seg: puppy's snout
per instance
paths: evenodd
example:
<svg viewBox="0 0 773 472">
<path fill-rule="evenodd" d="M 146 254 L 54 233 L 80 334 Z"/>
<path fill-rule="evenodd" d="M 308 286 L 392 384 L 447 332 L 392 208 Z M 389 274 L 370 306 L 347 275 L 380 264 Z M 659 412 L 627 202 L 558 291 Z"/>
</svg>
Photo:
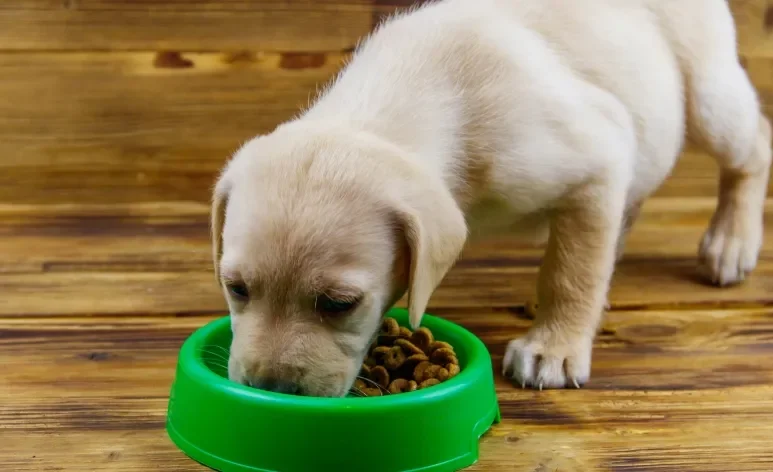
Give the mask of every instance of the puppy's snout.
<svg viewBox="0 0 773 472">
<path fill-rule="evenodd" d="M 254 388 L 279 393 L 298 395 L 302 394 L 301 385 L 295 382 L 269 377 L 251 379 L 248 381 L 248 385 Z"/>
<path fill-rule="evenodd" d="M 326 328 L 320 328 L 314 323 L 264 323 L 268 316 L 247 318 L 252 324 L 242 323 L 235 330 L 229 358 L 229 378 L 234 382 L 261 390 L 294 395 L 318 397 L 335 397 L 344 396 L 353 382 L 362 360 L 357 358 L 355 349 L 349 349 L 354 355 L 343 353 L 336 339 Z"/>
</svg>

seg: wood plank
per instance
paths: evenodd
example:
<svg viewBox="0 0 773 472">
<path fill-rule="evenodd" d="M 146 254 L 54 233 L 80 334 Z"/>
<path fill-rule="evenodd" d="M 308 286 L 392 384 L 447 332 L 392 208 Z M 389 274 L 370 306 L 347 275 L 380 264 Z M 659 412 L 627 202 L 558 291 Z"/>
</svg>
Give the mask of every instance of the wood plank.
<svg viewBox="0 0 773 472">
<path fill-rule="evenodd" d="M 135 50 L 214 51 L 237 50 L 286 51 L 339 51 L 352 48 L 360 37 L 371 31 L 373 18 L 371 0 L 312 0 L 294 1 L 268 0 L 200 0 L 183 2 L 166 0 L 4 0 L 0 6 L 0 50 L 13 51 L 36 50 L 61 51 L 84 50 Z"/>
<path fill-rule="evenodd" d="M 0 155 L 9 157 L 0 161 L 0 201 L 12 203 L 93 202 L 207 201 L 214 178 L 230 154 L 247 139 L 269 130 L 297 113 L 321 85 L 328 81 L 339 69 L 348 55 L 339 53 L 228 53 L 80 52 L 58 53 L 43 52 L 34 54 L 0 53 L 0 95 L 10 99 L 0 102 Z M 659 196 L 715 196 L 717 171 L 714 160 L 691 147 L 659 192 Z M 748 58 L 746 66 L 766 103 L 773 104 L 773 58 Z"/>
<path fill-rule="evenodd" d="M 0 307 L 0 316 L 55 316 L 79 314 L 198 313 L 219 313 L 225 311 L 225 304 L 212 275 L 207 205 L 192 203 L 121 205 L 0 206 L 0 289 L 4 302 Z M 697 244 L 716 204 L 712 198 L 658 198 L 649 201 L 629 241 L 626 257 L 619 266 L 610 295 L 612 305 L 618 308 L 669 307 L 680 305 L 705 307 L 763 305 L 773 303 L 773 238 L 767 238 L 758 269 L 745 283 L 737 287 L 719 289 L 701 284 L 695 274 Z M 519 307 L 533 298 L 541 250 L 506 238 L 496 238 L 471 245 L 437 291 L 431 302 L 431 309 L 455 307 Z M 773 222 L 769 219 L 766 226 L 768 234 L 773 234 Z M 768 204 L 768 212 L 773 211 L 772 199 Z"/>
<path fill-rule="evenodd" d="M 773 57 L 773 36 L 769 35 L 773 27 L 773 18 L 771 12 L 773 5 L 769 0 L 730 0 L 728 3 L 733 14 L 736 25 L 739 46 L 739 50 L 743 55 L 765 57 L 769 58 Z"/>
<path fill-rule="evenodd" d="M 343 55 L 231 54 L 188 54 L 174 58 L 152 53 L 81 53 L 45 54 L 0 54 L 0 96 L 12 98 L 0 102 L 0 155 L 11 157 L 0 160 L 0 201 L 22 203 L 59 202 L 124 202 L 176 200 L 206 201 L 215 176 L 231 153 L 252 136 L 269 130 L 299 111 L 314 91 L 340 68 Z M 181 61 L 191 67 L 177 67 Z"/>
<path fill-rule="evenodd" d="M 258 50 L 303 51 L 339 51 L 353 47 L 359 37 L 367 33 L 375 23 L 398 8 L 418 3 L 408 0 L 328 0 L 308 1 L 254 0 L 201 0 L 186 2 L 166 0 L 6 0 L 0 6 L 0 50 L 153 50 L 166 49 L 187 51 Z M 730 0 L 730 5 L 736 20 L 741 50 L 746 53 L 771 55 L 773 42 L 768 34 L 769 0 Z"/>
<path fill-rule="evenodd" d="M 585 390 L 533 392 L 516 389 L 497 374 L 498 393 L 505 421 L 482 439 L 482 461 L 470 470 L 630 471 L 771 470 L 773 454 L 769 446 L 773 416 L 773 365 L 758 360 L 773 355 L 773 311 L 768 309 L 693 311 L 617 311 L 609 314 L 596 344 L 593 378 Z M 163 432 L 167 398 L 179 347 L 186 336 L 211 317 L 149 317 L 93 318 L 42 318 L 33 323 L 21 318 L 0 319 L 0 363 L 5 367 L 0 382 L 0 422 L 3 426 L 4 447 L 0 449 L 0 469 L 19 471 L 46 470 L 200 470 L 174 447 Z M 507 341 L 525 331 L 529 321 L 509 310 L 441 310 L 439 314 L 470 329 L 490 347 L 497 373 Z"/>
</svg>

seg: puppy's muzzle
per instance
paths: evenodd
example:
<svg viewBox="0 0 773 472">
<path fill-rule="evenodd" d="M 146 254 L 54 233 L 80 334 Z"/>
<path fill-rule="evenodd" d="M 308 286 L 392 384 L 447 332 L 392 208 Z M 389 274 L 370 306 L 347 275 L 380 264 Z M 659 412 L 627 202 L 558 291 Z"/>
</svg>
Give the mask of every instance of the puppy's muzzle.
<svg viewBox="0 0 773 472">
<path fill-rule="evenodd" d="M 271 377 L 262 377 L 264 378 L 247 379 L 247 385 L 261 390 L 294 395 L 302 395 L 302 391 L 301 387 L 298 383 L 279 379 Z"/>
</svg>

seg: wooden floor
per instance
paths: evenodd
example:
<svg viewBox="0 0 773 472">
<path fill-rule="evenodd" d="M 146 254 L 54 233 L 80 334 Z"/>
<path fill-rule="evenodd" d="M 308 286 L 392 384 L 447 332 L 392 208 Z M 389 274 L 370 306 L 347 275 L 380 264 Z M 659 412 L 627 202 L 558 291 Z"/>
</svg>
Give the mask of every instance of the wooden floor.
<svg viewBox="0 0 773 472">
<path fill-rule="evenodd" d="M 0 206 L 0 227 L 4 251 L 0 332 L 0 470 L 140 471 L 200 469 L 173 446 L 164 433 L 165 408 L 179 346 L 192 331 L 225 310 L 209 269 L 206 205 L 181 203 L 144 205 L 20 206 Z M 473 471 L 773 471 L 773 255 L 773 238 L 768 236 L 758 271 L 741 287 L 721 290 L 701 285 L 694 277 L 694 248 L 715 202 L 710 198 L 661 198 L 650 201 L 631 239 L 630 248 L 617 273 L 611 295 L 612 307 L 596 345 L 592 382 L 582 390 L 533 392 L 517 389 L 498 377 L 498 389 L 504 421 L 481 441 L 482 459 Z M 498 371 L 506 341 L 524 332 L 531 322 L 522 305 L 532 298 L 539 252 L 505 242 L 471 248 L 434 297 L 432 311 L 465 326 L 480 336 L 490 348 Z"/>
<path fill-rule="evenodd" d="M 207 201 L 215 173 L 235 146 L 293 114 L 316 86 L 334 74 L 357 40 L 383 15 L 406 0 L 329 0 L 310 2 L 279 2 L 271 0 L 66 0 L 4 0 L 0 6 L 0 471 L 203 471 L 174 447 L 164 432 L 165 409 L 179 346 L 193 330 L 226 311 L 211 271 Z M 613 282 L 610 310 L 596 344 L 592 380 L 583 390 L 533 392 L 516 389 L 498 376 L 498 390 L 504 421 L 481 440 L 481 461 L 471 470 L 501 472 L 652 471 L 773 471 L 773 222 L 770 218 L 759 268 L 743 286 L 722 290 L 702 285 L 695 276 L 696 246 L 715 205 L 716 171 L 710 158 L 690 148 L 669 180 L 644 209 Z M 507 241 L 495 241 L 470 248 L 434 296 L 430 311 L 468 327 L 489 345 L 498 374 L 505 344 L 531 325 L 524 305 L 532 299 L 540 251 Z M 743 61 L 764 100 L 773 99 L 773 9 L 770 0 L 730 0 L 738 26 Z M 773 217 L 773 199 L 766 213 Z"/>
</svg>

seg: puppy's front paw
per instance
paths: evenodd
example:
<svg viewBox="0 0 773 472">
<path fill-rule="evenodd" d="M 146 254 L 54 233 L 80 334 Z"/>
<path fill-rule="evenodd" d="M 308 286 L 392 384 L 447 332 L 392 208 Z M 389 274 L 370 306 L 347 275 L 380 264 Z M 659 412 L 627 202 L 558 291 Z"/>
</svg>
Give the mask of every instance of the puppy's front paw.
<svg viewBox="0 0 773 472">
<path fill-rule="evenodd" d="M 525 337 L 513 340 L 508 344 L 503 363 L 503 374 L 524 388 L 528 386 L 534 388 L 565 388 L 569 387 L 578 388 L 589 380 L 590 374 L 592 339 L 581 335 L 575 338 L 559 336 L 544 327 L 534 327 Z"/>
<path fill-rule="evenodd" d="M 702 275 L 716 285 L 725 286 L 740 283 L 756 266 L 761 245 L 762 237 L 762 223 L 758 215 L 743 214 L 744 209 L 728 209 L 719 210 L 712 223 L 702 239 L 699 252 L 699 269 Z"/>
</svg>

